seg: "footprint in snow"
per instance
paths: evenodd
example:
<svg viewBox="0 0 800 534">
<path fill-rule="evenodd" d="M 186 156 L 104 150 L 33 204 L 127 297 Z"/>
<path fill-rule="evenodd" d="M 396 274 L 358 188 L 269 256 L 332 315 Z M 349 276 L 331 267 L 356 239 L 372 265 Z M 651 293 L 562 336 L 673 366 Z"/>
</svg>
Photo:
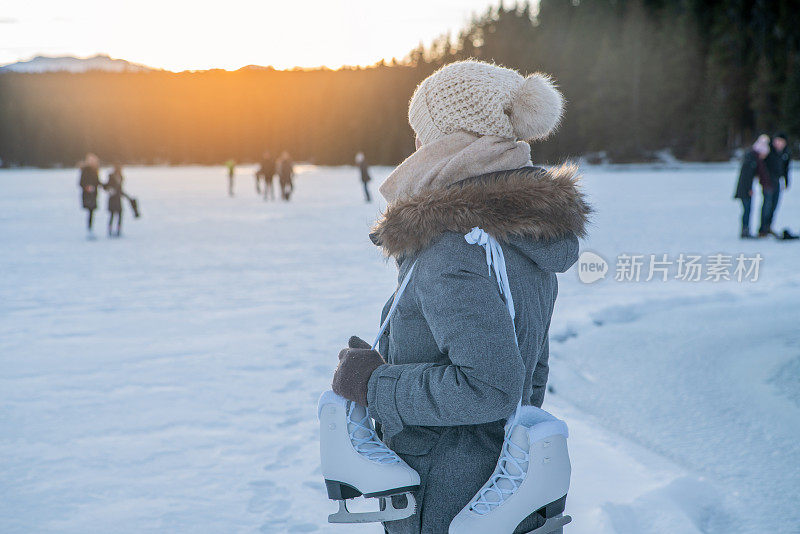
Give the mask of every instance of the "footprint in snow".
<svg viewBox="0 0 800 534">
<path fill-rule="evenodd" d="M 302 485 L 319 493 L 325 493 L 325 489 L 322 483 L 320 482 L 305 481 Z"/>
<path fill-rule="evenodd" d="M 253 494 L 248 503 L 247 507 L 247 511 L 253 513 L 262 513 L 273 507 L 275 502 L 272 498 L 274 491 L 275 483 L 269 480 L 258 480 L 249 483 L 250 489 Z"/>
<path fill-rule="evenodd" d="M 282 393 L 293 392 L 297 391 L 302 384 L 300 380 L 295 379 L 290 381 L 286 383 L 280 388 L 274 390 L 275 393 Z"/>
<path fill-rule="evenodd" d="M 578 336 L 577 332 L 569 327 L 567 329 L 561 332 L 557 333 L 551 333 L 550 339 L 558 343 L 563 343 L 570 339 Z"/>
<path fill-rule="evenodd" d="M 289 417 L 277 424 L 278 427 L 283 428 L 289 427 L 293 426 L 297 424 L 301 421 L 301 417 Z"/>
<path fill-rule="evenodd" d="M 288 532 L 312 532 L 320 529 L 315 525 L 310 523 L 304 523 L 302 524 L 294 525 L 289 528 Z"/>
</svg>

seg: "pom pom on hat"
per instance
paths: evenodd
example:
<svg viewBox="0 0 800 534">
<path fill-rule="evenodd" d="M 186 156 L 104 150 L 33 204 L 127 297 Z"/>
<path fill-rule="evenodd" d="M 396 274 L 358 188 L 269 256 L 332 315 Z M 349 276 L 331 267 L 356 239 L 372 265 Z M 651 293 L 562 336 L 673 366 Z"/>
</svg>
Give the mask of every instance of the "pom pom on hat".
<svg viewBox="0 0 800 534">
<path fill-rule="evenodd" d="M 548 76 L 537 73 L 527 77 L 511 99 L 511 103 L 508 114 L 516 137 L 523 140 L 541 139 L 547 137 L 558 125 L 561 119 L 564 105 L 562 96 Z"/>
</svg>

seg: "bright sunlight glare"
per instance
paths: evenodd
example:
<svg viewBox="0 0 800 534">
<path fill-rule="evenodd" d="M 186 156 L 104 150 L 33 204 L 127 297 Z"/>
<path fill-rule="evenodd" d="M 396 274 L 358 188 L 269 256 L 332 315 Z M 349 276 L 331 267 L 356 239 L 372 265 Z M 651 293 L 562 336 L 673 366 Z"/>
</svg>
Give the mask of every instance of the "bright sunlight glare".
<svg viewBox="0 0 800 534">
<path fill-rule="evenodd" d="M 147 0 L 111 2 L 96 0 L 32 0 L 4 6 L 0 22 L 0 64 L 28 59 L 37 55 L 73 55 L 82 57 L 101 53 L 154 67 L 177 71 L 221 68 L 232 70 L 252 64 L 281 68 L 326 66 L 334 69 L 344 65 L 370 65 L 383 59 L 402 58 L 420 42 L 427 43 L 448 29 L 455 33 L 467 23 L 472 14 L 482 12 L 492 3 L 488 0 L 408 0 L 401 2 L 366 0 L 339 1 L 309 0 L 304 2 L 228 0 L 221 2 L 200 2 L 184 0 Z"/>
</svg>

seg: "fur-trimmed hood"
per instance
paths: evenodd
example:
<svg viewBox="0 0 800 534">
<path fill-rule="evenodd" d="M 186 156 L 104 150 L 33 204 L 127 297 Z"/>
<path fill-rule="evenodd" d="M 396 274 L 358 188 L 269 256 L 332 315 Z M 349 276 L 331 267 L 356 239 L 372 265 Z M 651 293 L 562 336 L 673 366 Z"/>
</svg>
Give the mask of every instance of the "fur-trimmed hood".
<svg viewBox="0 0 800 534">
<path fill-rule="evenodd" d="M 548 170 L 535 167 L 525 167 L 515 170 L 495 172 L 457 182 L 446 188 L 430 191 L 397 201 L 390 205 L 374 227 L 370 237 L 388 256 L 399 257 L 415 254 L 429 246 L 441 234 L 448 231 L 467 234 L 473 227 L 478 226 L 502 242 L 509 242 L 533 252 L 560 238 L 585 236 L 589 216 L 592 210 L 578 188 L 577 168 L 570 164 Z M 553 265 L 553 271 L 560 271 L 562 266 Z"/>
</svg>

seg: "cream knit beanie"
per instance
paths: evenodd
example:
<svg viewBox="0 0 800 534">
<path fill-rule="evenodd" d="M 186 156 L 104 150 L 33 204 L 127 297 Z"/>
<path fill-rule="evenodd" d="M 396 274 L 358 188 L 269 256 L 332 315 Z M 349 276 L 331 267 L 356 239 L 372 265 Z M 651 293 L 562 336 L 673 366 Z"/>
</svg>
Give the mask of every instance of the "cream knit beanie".
<svg viewBox="0 0 800 534">
<path fill-rule="evenodd" d="M 563 110 L 563 98 L 548 75 L 536 73 L 527 77 L 514 70 L 475 60 L 466 60 L 446 65 L 426 78 L 416 89 L 409 104 L 409 123 L 423 144 L 427 144 L 453 132 L 462 130 L 482 136 L 489 135 L 512 139 L 528 140 L 545 138 L 559 123 Z"/>
</svg>

